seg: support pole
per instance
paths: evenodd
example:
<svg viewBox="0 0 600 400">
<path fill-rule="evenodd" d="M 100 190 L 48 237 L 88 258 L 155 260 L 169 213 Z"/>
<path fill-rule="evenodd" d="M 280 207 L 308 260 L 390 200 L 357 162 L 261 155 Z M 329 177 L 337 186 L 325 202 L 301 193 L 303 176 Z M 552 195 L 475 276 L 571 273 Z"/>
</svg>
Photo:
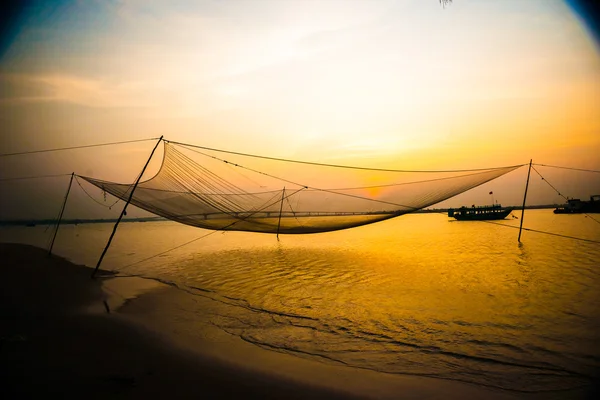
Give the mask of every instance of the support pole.
<svg viewBox="0 0 600 400">
<path fill-rule="evenodd" d="M 148 159 L 130 192 L 129 196 L 118 219 L 115 224 L 113 228 L 112 232 L 106 245 L 101 255 L 93 272 L 92 273 L 91 277 L 94 278 L 110 245 L 115 234 L 118 226 L 123 216 L 125 215 L 127 207 L 131 201 L 133 194 L 147 167 L 155 151 L 160 143 L 163 139 L 163 136 L 161 136 L 152 151 Z"/>
<path fill-rule="evenodd" d="M 74 176 L 74 172 L 72 172 L 68 187 L 62 207 L 59 216 L 56 229 L 53 236 L 48 252 L 48 255 L 51 255 L 54 243 L 61 223 L 62 218 L 66 205 L 68 197 Z"/>
<path fill-rule="evenodd" d="M 527 178 L 523 201 L 521 218 L 518 239 L 519 244 L 522 241 L 520 241 L 522 230 L 524 215 L 525 206 L 527 194 L 531 168 L 532 164 L 532 160 L 530 160 Z"/>
<path fill-rule="evenodd" d="M 279 235 L 280 225 L 282 213 L 283 203 L 285 196 L 285 188 L 284 186 L 282 193 L 282 195 L 280 207 L 279 217 L 277 231 L 277 240 L 279 240 Z"/>
</svg>

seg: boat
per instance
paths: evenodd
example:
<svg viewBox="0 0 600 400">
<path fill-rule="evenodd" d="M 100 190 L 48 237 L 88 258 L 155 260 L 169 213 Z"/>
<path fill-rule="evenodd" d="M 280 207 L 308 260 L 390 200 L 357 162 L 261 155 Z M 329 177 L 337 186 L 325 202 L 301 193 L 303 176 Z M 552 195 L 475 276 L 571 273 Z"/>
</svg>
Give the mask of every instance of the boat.
<svg viewBox="0 0 600 400">
<path fill-rule="evenodd" d="M 568 214 L 591 213 L 600 213 L 600 195 L 594 195 L 590 197 L 590 201 L 583 201 L 579 199 L 568 199 L 567 204 L 557 208 L 554 211 L 555 214 Z"/>
<path fill-rule="evenodd" d="M 499 203 L 494 205 L 477 206 L 467 207 L 463 206 L 457 209 L 452 208 L 448 209 L 448 217 L 452 217 L 460 221 L 470 221 L 493 220 L 505 219 L 511 212 L 513 208 L 503 208 Z"/>
</svg>

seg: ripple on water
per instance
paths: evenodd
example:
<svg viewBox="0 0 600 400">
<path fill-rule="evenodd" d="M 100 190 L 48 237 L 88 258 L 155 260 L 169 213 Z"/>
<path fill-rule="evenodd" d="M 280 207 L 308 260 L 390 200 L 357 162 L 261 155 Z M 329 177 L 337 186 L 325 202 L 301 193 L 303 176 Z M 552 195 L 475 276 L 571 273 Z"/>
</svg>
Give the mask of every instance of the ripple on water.
<svg viewBox="0 0 600 400">
<path fill-rule="evenodd" d="M 519 391 L 547 391 L 573 388 L 588 384 L 600 368 L 600 315 L 597 290 L 600 285 L 600 246 L 525 231 L 522 245 L 516 243 L 516 230 L 490 224 L 449 222 L 446 217 L 434 214 L 406 215 L 394 220 L 350 230 L 317 235 L 281 236 L 279 243 L 267 235 L 232 233 L 211 236 L 196 247 L 185 248 L 156 260 L 131 267 L 127 272 L 136 272 L 173 282 L 199 296 L 207 296 L 215 300 L 194 311 L 199 315 L 211 315 L 211 322 L 247 341 L 266 348 L 320 360 L 390 373 L 424 375 Z M 197 230 L 166 224 L 167 235 L 153 224 L 143 224 L 152 228 L 136 231 L 135 241 L 120 241 L 111 249 L 115 262 L 132 253 L 141 258 L 151 256 L 160 246 L 150 249 L 139 243 L 163 243 L 166 248 L 198 236 Z M 581 218 L 556 218 L 549 210 L 534 210 L 526 215 L 530 228 L 600 240 L 600 224 L 582 225 L 591 222 Z M 84 225 L 74 237 L 63 236 L 62 246 L 72 246 L 74 259 L 92 244 L 77 242 L 85 239 Z M 504 224 L 518 226 L 519 221 L 507 220 Z"/>
</svg>

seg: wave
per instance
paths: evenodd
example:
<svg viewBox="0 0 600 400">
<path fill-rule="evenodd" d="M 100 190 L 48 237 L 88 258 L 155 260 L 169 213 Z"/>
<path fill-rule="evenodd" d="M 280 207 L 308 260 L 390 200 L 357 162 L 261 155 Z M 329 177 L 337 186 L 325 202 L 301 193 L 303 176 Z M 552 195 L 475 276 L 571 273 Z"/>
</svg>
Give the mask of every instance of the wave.
<svg viewBox="0 0 600 400">
<path fill-rule="evenodd" d="M 157 281 L 192 295 L 203 297 L 227 306 L 218 310 L 216 317 L 211 323 L 228 333 L 262 348 L 333 363 L 385 373 L 422 376 L 463 382 L 510 391 L 531 393 L 570 390 L 590 384 L 593 378 L 590 374 L 567 367 L 568 363 L 555 364 L 551 361 L 564 358 L 565 354 L 538 346 L 521 346 L 511 343 L 466 335 L 460 343 L 447 334 L 457 326 L 472 329 L 494 328 L 506 332 L 517 332 L 525 328 L 502 322 L 479 324 L 461 320 L 449 321 L 433 320 L 428 324 L 423 320 L 395 318 L 385 323 L 379 320 L 363 321 L 341 316 L 328 316 L 320 315 L 310 307 L 299 307 L 298 300 L 285 307 L 294 311 L 275 308 L 266 304 L 258 304 L 241 295 L 234 295 L 196 284 L 188 284 L 166 278 L 140 274 L 123 276 L 136 276 Z M 599 357 L 587 356 L 589 363 L 598 365 Z M 427 331 L 428 343 L 421 338 L 423 331 Z M 304 337 L 314 337 L 314 340 L 303 340 Z M 537 358 L 527 358 L 532 354 L 536 354 Z M 313 332 L 312 336 L 302 332 Z"/>
</svg>

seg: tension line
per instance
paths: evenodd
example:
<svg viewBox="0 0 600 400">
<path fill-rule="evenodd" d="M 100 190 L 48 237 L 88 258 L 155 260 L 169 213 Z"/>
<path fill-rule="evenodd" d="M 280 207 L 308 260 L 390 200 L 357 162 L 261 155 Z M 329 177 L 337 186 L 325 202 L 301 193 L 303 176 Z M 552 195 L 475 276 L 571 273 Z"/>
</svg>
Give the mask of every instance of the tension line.
<svg viewBox="0 0 600 400">
<path fill-rule="evenodd" d="M 565 200 L 569 201 L 568 197 L 567 197 L 560 193 L 561 192 L 557 189 L 545 178 L 533 167 L 531 168 L 540 176 L 542 180 L 548 184 L 551 188 L 555 190 L 557 194 L 564 198 Z M 582 213 L 597 223 L 599 223 L 600 225 L 600 221 L 597 220 L 593 217 L 587 213 Z"/>
<path fill-rule="evenodd" d="M 458 172 L 487 171 L 497 169 L 515 168 L 523 166 L 528 164 L 521 164 L 505 167 L 490 168 L 468 169 L 444 170 L 403 170 L 395 169 L 373 168 L 324 163 L 304 161 L 272 157 L 246 153 L 237 152 L 212 148 L 203 146 L 187 144 L 181 142 L 165 140 L 166 142 L 190 148 L 197 148 L 212 151 L 236 155 L 248 157 L 264 159 L 283 162 L 329 167 L 350 169 L 371 171 L 388 172 L 400 172 L 423 173 L 433 173 Z"/>
<path fill-rule="evenodd" d="M 0 178 L 0 181 L 4 182 L 5 181 L 26 180 L 32 179 L 49 178 L 62 177 L 66 176 L 70 176 L 72 174 L 53 174 L 55 175 L 50 175 L 30 176 L 24 177 L 4 178 Z"/>
<path fill-rule="evenodd" d="M 153 140 L 157 140 L 159 138 L 151 138 L 147 139 L 142 139 L 125 141 L 115 142 L 96 144 L 77 146 L 59 148 L 39 150 L 19 152 L 9 153 L 0 154 L 0 158 L 1 157 L 32 154 L 39 153 L 51 152 L 76 149 L 96 147 L 112 145 L 131 143 L 147 141 Z"/>
<path fill-rule="evenodd" d="M 109 206 L 100 202 L 93 197 L 81 184 L 79 180 L 79 176 L 75 174 L 75 178 L 77 183 L 84 193 L 92 200 L 99 205 L 107 208 L 110 209 L 122 199 L 118 198 L 117 199 L 117 200 Z"/>
<path fill-rule="evenodd" d="M 579 168 L 567 167 L 562 166 L 558 166 L 542 164 L 533 164 L 539 166 L 555 168 L 562 169 L 572 170 L 579 171 L 596 173 L 600 173 L 600 170 L 583 169 Z"/>
</svg>

